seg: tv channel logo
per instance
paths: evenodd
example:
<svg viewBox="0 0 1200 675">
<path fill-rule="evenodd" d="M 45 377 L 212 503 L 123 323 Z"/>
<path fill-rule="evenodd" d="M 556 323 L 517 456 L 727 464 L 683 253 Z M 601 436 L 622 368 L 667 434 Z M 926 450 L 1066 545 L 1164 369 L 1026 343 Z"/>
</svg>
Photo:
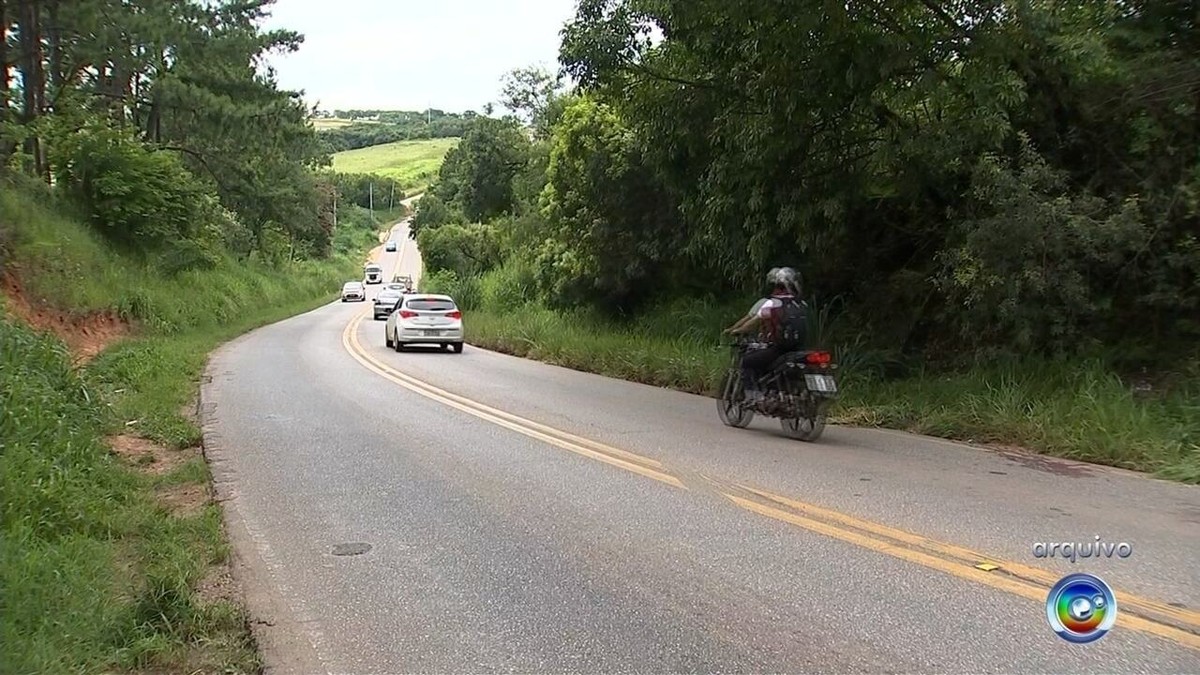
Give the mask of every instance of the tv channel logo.
<svg viewBox="0 0 1200 675">
<path fill-rule="evenodd" d="M 1118 608 L 1115 596 L 1110 586 L 1097 576 L 1085 573 L 1074 573 L 1066 576 L 1057 582 L 1050 591 L 1046 601 L 1047 619 L 1052 629 L 1062 638 L 1073 643 L 1080 644 L 1092 642 L 1104 636 L 1116 622 Z"/>
</svg>

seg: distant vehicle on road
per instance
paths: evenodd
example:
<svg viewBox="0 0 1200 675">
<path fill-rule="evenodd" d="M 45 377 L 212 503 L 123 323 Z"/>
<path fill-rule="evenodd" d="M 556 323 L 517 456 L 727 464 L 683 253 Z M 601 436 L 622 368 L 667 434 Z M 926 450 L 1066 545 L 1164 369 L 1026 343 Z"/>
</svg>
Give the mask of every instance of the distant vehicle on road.
<svg viewBox="0 0 1200 675">
<path fill-rule="evenodd" d="M 413 281 L 411 276 L 398 274 L 393 277 L 393 282 L 401 284 L 406 290 L 409 293 L 415 292 Z"/>
<path fill-rule="evenodd" d="M 388 317 L 385 326 L 385 345 L 401 352 L 407 345 L 422 344 L 449 347 L 457 354 L 463 351 L 464 332 L 461 312 L 452 298 L 447 295 L 421 294 L 403 295 Z"/>
<path fill-rule="evenodd" d="M 389 240 L 385 245 L 385 251 L 389 252 L 393 252 L 397 250 L 397 242 L 394 240 Z"/>
<path fill-rule="evenodd" d="M 404 293 L 404 286 L 397 284 L 392 284 L 382 289 L 375 299 L 373 307 L 374 317 L 375 320 L 388 317 L 395 308 L 401 299 Z"/>
<path fill-rule="evenodd" d="M 341 302 L 356 301 L 366 301 L 366 295 L 365 288 L 362 282 L 355 281 L 345 282 L 341 292 Z"/>
<path fill-rule="evenodd" d="M 376 263 L 372 263 L 367 265 L 364 270 L 365 280 L 367 284 L 382 284 L 384 275 L 382 267 Z"/>
</svg>

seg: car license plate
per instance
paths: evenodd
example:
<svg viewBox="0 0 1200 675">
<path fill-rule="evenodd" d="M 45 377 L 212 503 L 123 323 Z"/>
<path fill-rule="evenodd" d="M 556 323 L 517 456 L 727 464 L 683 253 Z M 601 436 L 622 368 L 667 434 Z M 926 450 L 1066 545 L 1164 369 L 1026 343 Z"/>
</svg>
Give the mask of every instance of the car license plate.
<svg viewBox="0 0 1200 675">
<path fill-rule="evenodd" d="M 833 377 L 826 375 L 814 375 L 810 374 L 805 376 L 807 385 L 809 390 L 825 393 L 835 393 L 837 390 L 836 383 Z"/>
<path fill-rule="evenodd" d="M 425 335 L 430 336 L 437 336 L 441 334 L 441 331 L 434 329 L 426 329 L 424 332 Z"/>
</svg>

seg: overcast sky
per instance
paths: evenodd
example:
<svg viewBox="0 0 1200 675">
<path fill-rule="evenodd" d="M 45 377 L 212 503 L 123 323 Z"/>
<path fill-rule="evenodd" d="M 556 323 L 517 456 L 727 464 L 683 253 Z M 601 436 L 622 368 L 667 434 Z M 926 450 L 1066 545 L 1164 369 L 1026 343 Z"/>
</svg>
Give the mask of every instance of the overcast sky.
<svg viewBox="0 0 1200 675">
<path fill-rule="evenodd" d="M 309 105 L 319 103 L 322 109 L 380 109 L 423 110 L 429 107 L 450 111 L 481 110 L 484 104 L 499 99 L 500 78 L 511 69 L 537 63 L 556 70 L 560 28 L 574 14 L 575 0 L 277 0 L 265 27 L 294 29 L 306 37 L 298 53 L 270 57 L 283 89 L 304 90 Z"/>
</svg>

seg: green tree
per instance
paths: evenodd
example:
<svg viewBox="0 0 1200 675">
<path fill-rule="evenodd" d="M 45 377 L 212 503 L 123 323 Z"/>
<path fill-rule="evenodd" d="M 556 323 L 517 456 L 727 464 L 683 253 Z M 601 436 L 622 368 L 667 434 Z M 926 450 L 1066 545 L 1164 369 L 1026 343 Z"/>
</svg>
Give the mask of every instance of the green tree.
<svg viewBox="0 0 1200 675">
<path fill-rule="evenodd" d="M 524 168 L 529 156 L 530 141 L 514 120 L 499 120 L 486 117 L 476 117 L 458 146 L 448 152 L 439 171 L 438 179 L 432 191 L 436 197 L 460 210 L 469 221 L 484 221 L 512 211 L 514 207 L 513 177 Z"/>
<path fill-rule="evenodd" d="M 501 104 L 513 112 L 525 123 L 534 129 L 539 137 L 543 138 L 549 135 L 554 119 L 555 113 L 561 113 L 561 107 L 555 106 L 556 101 L 562 96 L 562 86 L 560 77 L 539 66 L 530 66 L 512 70 L 502 79 Z"/>
<path fill-rule="evenodd" d="M 429 272 L 451 271 L 459 278 L 474 277 L 495 267 L 500 261 L 500 250 L 498 234 L 493 226 L 476 223 L 464 225 L 452 223 L 424 230 L 416 237 L 422 253 L 423 264 Z"/>
<path fill-rule="evenodd" d="M 966 332 L 988 338 L 1000 348 L 1066 350 L 1095 338 L 1110 342 L 1152 334 L 1157 341 L 1200 336 L 1200 292 L 1195 225 L 1198 207 L 1200 29 L 1192 2 L 1093 3 L 965 1 L 726 3 L 709 0 L 583 0 L 563 33 L 562 58 L 567 73 L 619 112 L 640 140 L 644 161 L 678 203 L 686 236 L 679 265 L 715 264 L 723 277 L 753 282 L 765 267 L 785 261 L 800 265 L 814 290 L 847 297 L 860 324 L 877 340 L 916 351 L 932 341 L 942 345 Z M 1068 282 L 1059 289 L 1026 283 L 997 295 L 945 266 L 969 265 L 995 277 L 1035 277 L 1056 269 Z M 965 297 L 1027 304 L 1008 329 L 994 332 L 996 313 L 959 310 Z M 1013 258 L 1004 240 L 1044 242 L 1053 265 L 1039 258 Z M 578 246 L 559 240 L 565 259 L 580 259 Z M 1117 279 L 1075 272 L 1099 264 Z M 1061 321 L 1064 304 L 1086 310 Z M 1052 331 L 1026 330 L 1016 324 L 1053 326 Z"/>
<path fill-rule="evenodd" d="M 660 187 L 657 178 L 642 160 L 642 143 L 611 107 L 584 97 L 567 108 L 555 130 L 543 196 L 544 214 L 555 236 L 542 247 L 539 259 L 544 285 L 558 304 L 593 303 L 611 312 L 636 310 L 636 303 L 653 297 L 656 286 L 666 278 L 662 266 L 678 254 L 682 231 L 672 203 Z"/>
<path fill-rule="evenodd" d="M 97 129 L 98 119 L 139 139 L 148 150 L 178 153 L 185 167 L 206 184 L 256 237 L 272 226 L 293 241 L 289 248 L 328 251 L 328 231 L 317 219 L 320 198 L 311 169 L 329 160 L 307 121 L 308 112 L 296 93 L 280 91 L 270 70 L 260 69 L 261 57 L 270 51 L 296 49 L 302 37 L 291 31 L 263 31 L 259 26 L 273 0 L 159 2 L 155 0 L 45 0 L 4 5 L 4 54 L 2 62 L 0 124 L 0 165 L 9 164 L 9 154 L 23 148 L 21 163 L 34 175 L 72 180 L 79 173 L 73 163 L 105 165 L 98 157 L 76 157 L 67 150 L 84 148 L 71 137 L 82 129 Z M 120 143 L 88 147 L 115 152 L 106 170 L 131 169 L 130 180 L 140 180 L 141 160 L 131 160 L 130 148 Z M 10 105 L 12 81 L 20 82 L 20 115 Z"/>
<path fill-rule="evenodd" d="M 425 194 L 417 203 L 417 209 L 411 223 L 410 236 L 415 239 L 422 231 L 435 228 L 448 223 L 461 222 L 462 217 L 440 198 L 435 194 Z"/>
</svg>

